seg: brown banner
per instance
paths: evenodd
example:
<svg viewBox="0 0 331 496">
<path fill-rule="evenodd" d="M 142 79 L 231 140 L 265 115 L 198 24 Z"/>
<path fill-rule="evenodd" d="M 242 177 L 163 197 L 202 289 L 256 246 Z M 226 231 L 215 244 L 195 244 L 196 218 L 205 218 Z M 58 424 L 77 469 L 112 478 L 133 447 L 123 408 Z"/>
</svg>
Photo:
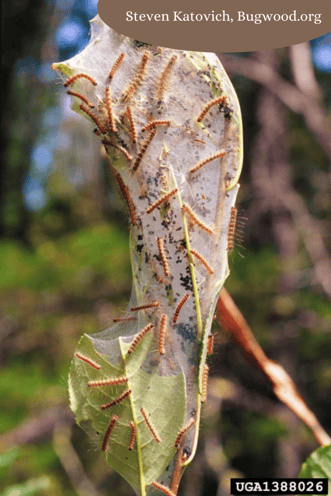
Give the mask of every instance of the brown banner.
<svg viewBox="0 0 331 496">
<path fill-rule="evenodd" d="M 280 0 L 273 2 L 262 0 L 235 0 L 222 3 L 209 0 L 204 0 L 199 2 L 171 0 L 164 1 L 146 0 L 128 0 L 116 3 L 112 0 L 99 0 L 98 7 L 99 14 L 103 21 L 116 31 L 127 36 L 145 43 L 178 49 L 218 52 L 241 52 L 271 49 L 295 44 L 321 36 L 331 31 L 331 2 L 326 0 L 295 0 Z"/>
</svg>

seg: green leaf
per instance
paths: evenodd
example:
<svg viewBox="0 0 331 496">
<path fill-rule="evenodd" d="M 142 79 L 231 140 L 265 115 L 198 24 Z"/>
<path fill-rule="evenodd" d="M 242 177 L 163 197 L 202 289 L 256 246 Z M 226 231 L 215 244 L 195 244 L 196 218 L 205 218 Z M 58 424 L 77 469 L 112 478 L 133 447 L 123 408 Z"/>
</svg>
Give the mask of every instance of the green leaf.
<svg viewBox="0 0 331 496">
<path fill-rule="evenodd" d="M 314 451 L 307 459 L 302 466 L 302 469 L 300 473 L 300 478 L 327 478 L 329 482 L 328 483 L 328 494 L 331 494 L 331 444 L 323 446 Z"/>
<path fill-rule="evenodd" d="M 179 370 L 171 376 L 160 376 L 156 371 L 143 371 L 141 367 L 148 353 L 152 340 L 152 333 L 144 337 L 131 355 L 126 354 L 131 344 L 125 342 L 122 338 L 118 338 L 109 343 L 102 341 L 97 345 L 108 345 L 111 354 L 110 358 L 95 351 L 93 343 L 98 335 L 92 337 L 85 335 L 80 341 L 70 375 L 70 394 L 72 410 L 77 413 L 76 421 L 87 433 L 101 449 L 107 427 L 113 415 L 118 415 L 118 420 L 110 438 L 105 455 L 112 467 L 119 473 L 134 487 L 139 489 L 149 484 L 163 473 L 176 452 L 175 447 L 176 435 L 183 425 L 185 414 L 185 381 L 183 373 Z M 88 382 L 108 378 L 120 377 L 127 376 L 128 382 L 120 385 L 89 388 Z M 120 403 L 106 410 L 102 410 L 100 406 L 115 399 L 130 388 L 132 393 Z M 141 413 L 141 407 L 147 412 L 154 428 L 162 441 L 156 442 Z M 136 429 L 136 442 L 133 451 L 128 450 L 132 430 L 128 422 L 133 421 Z M 78 356 L 87 357 L 100 367 L 99 371 Z"/>
</svg>

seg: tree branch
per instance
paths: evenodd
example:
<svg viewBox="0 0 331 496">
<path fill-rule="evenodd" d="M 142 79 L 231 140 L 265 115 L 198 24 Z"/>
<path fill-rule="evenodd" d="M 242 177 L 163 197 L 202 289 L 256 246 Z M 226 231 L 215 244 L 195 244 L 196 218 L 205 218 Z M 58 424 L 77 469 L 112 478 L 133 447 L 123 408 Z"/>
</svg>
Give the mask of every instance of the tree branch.
<svg viewBox="0 0 331 496">
<path fill-rule="evenodd" d="M 237 57 L 221 54 L 220 58 L 227 72 L 241 75 L 260 84 L 266 88 L 278 98 L 284 105 L 297 114 L 302 114 L 306 121 L 308 127 L 314 135 L 327 156 L 331 159 L 330 121 L 324 110 L 317 101 L 309 97 L 295 86 L 281 77 L 272 67 L 250 58 Z"/>
<path fill-rule="evenodd" d="M 227 333 L 230 334 L 233 339 L 240 348 L 248 362 L 262 372 L 272 384 L 273 390 L 278 399 L 288 406 L 297 417 L 301 419 L 312 432 L 315 438 L 320 445 L 325 445 L 331 443 L 331 439 L 319 423 L 315 416 L 308 407 L 298 392 L 294 383 L 287 373 L 278 363 L 267 358 L 262 349 L 257 342 L 248 324 L 238 308 L 227 291 L 223 287 L 217 305 L 217 317 L 219 322 Z"/>
</svg>

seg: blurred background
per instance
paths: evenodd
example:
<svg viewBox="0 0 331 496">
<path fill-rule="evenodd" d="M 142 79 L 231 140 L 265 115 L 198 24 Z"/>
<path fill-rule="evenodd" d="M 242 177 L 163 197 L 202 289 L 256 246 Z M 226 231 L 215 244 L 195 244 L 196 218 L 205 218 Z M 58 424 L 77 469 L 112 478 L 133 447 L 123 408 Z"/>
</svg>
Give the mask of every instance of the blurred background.
<svg viewBox="0 0 331 496">
<path fill-rule="evenodd" d="M 76 344 L 84 332 L 93 333 L 109 326 L 127 305 L 131 289 L 128 231 L 128 212 L 115 184 L 106 177 L 99 141 L 93 134 L 91 124 L 70 110 L 70 101 L 50 63 L 72 57 L 89 42 L 89 20 L 96 15 L 97 0 L 15 0 L 3 3 L 2 160 L 0 171 L 0 265 L 0 400 L 0 485 L 3 496 L 52 495 L 69 496 L 133 496 L 130 486 L 113 472 L 74 421 L 68 407 L 67 376 Z M 226 285 L 268 356 L 282 364 L 325 429 L 331 433 L 331 284 L 330 239 L 331 176 L 330 172 L 331 34 L 313 41 L 271 51 L 219 55 L 237 90 L 242 109 L 244 123 L 245 157 L 239 197 L 239 226 L 235 251 L 230 256 L 231 273 Z M 181 483 L 179 496 L 228 496 L 230 477 L 296 477 L 305 458 L 318 446 L 310 431 L 275 397 L 266 379 L 248 363 L 215 321 L 216 351 L 210 362 L 211 373 L 208 402 L 204 407 L 198 452 Z"/>
</svg>

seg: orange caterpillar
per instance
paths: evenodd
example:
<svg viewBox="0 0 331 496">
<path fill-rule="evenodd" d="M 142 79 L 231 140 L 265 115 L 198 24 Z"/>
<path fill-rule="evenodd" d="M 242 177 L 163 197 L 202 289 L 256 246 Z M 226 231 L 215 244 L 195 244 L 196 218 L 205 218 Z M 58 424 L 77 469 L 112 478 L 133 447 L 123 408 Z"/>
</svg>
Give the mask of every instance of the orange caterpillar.
<svg viewBox="0 0 331 496">
<path fill-rule="evenodd" d="M 205 403 L 207 400 L 207 390 L 208 382 L 209 368 L 207 364 L 204 367 L 203 371 L 202 380 L 202 386 L 201 403 Z"/>
<path fill-rule="evenodd" d="M 182 207 L 183 211 L 187 213 L 192 221 L 196 224 L 202 229 L 206 231 L 208 234 L 212 234 L 213 232 L 212 228 L 211 228 L 207 225 L 195 214 L 190 206 L 186 203 L 184 203 Z"/>
<path fill-rule="evenodd" d="M 101 409 L 104 410 L 112 407 L 118 404 L 130 395 L 132 391 L 133 390 L 129 389 L 127 390 L 114 400 L 108 403 L 101 406 Z"/>
<path fill-rule="evenodd" d="M 162 492 L 167 496 L 176 496 L 169 488 L 160 483 L 156 481 L 153 481 L 152 484 L 154 487 Z"/>
<path fill-rule="evenodd" d="M 113 429 L 119 417 L 117 416 L 119 415 L 114 415 L 112 418 L 111 422 L 109 424 L 104 437 L 102 445 L 102 451 L 106 452 L 108 445 L 109 439 Z"/>
<path fill-rule="evenodd" d="M 128 188 L 124 183 L 123 179 L 119 173 L 115 173 L 115 178 L 121 190 L 124 200 L 127 202 L 129 209 L 131 220 L 133 225 L 136 225 L 136 218 L 135 211 L 132 199 Z M 124 318 L 126 319 L 122 318 L 122 320 L 135 320 L 135 318 L 128 317 Z M 114 318 L 114 322 L 119 321 L 121 320 L 115 320 Z"/>
<path fill-rule="evenodd" d="M 119 66 L 123 60 L 125 56 L 125 53 L 121 53 L 113 65 L 108 77 L 111 79 L 112 79 Z"/>
<path fill-rule="evenodd" d="M 133 171 L 136 171 L 138 168 L 150 144 L 156 133 L 156 131 L 154 128 L 149 134 L 143 143 L 138 154 L 134 164 L 132 168 Z"/>
<path fill-rule="evenodd" d="M 117 128 L 113 111 L 110 93 L 110 87 L 107 87 L 105 91 L 105 103 L 107 112 L 108 124 L 110 129 L 113 133 L 117 133 Z"/>
<path fill-rule="evenodd" d="M 64 87 L 66 88 L 72 84 L 78 79 L 80 78 L 84 78 L 91 82 L 94 86 L 97 86 L 97 83 L 95 79 L 87 74 L 83 73 L 79 73 L 71 77 L 64 83 Z"/>
<path fill-rule="evenodd" d="M 138 319 L 135 317 L 117 317 L 113 319 L 113 322 L 122 322 L 131 321 L 135 321 Z"/>
<path fill-rule="evenodd" d="M 155 301 L 154 302 L 147 304 L 139 306 L 133 307 L 132 306 L 131 311 L 136 311 L 148 309 L 158 307 L 160 305 L 159 302 Z"/>
<path fill-rule="evenodd" d="M 132 111 L 130 107 L 127 107 L 126 110 L 126 114 L 128 118 L 130 127 L 130 137 L 133 144 L 136 144 L 137 142 L 137 135 L 136 128 L 134 120 Z"/>
<path fill-rule="evenodd" d="M 189 297 L 190 296 L 187 292 L 183 297 L 178 304 L 173 318 L 173 322 L 176 323 L 178 319 L 179 314 L 182 307 L 185 303 Z"/>
<path fill-rule="evenodd" d="M 171 122 L 170 120 L 152 120 L 142 128 L 142 132 L 143 132 L 152 128 L 153 128 L 164 125 L 166 126 L 170 126 Z"/>
<path fill-rule="evenodd" d="M 236 207 L 232 207 L 231 210 L 230 220 L 229 224 L 228 235 L 228 251 L 229 251 L 233 250 L 234 244 L 234 238 L 236 225 L 237 215 L 237 211 Z"/>
<path fill-rule="evenodd" d="M 149 324 L 143 328 L 140 332 L 134 339 L 131 344 L 130 349 L 129 347 L 128 353 L 129 355 L 132 354 L 132 353 L 138 344 L 147 333 L 148 332 L 153 329 L 154 326 L 151 324 Z"/>
<path fill-rule="evenodd" d="M 68 90 L 67 93 L 68 94 L 72 96 L 74 96 L 82 100 L 88 107 L 93 108 L 94 108 L 93 102 L 92 104 L 84 95 L 83 95 L 79 93 L 74 91 Z"/>
<path fill-rule="evenodd" d="M 160 356 L 165 354 L 165 335 L 167 323 L 167 315 L 165 314 L 164 313 L 161 317 L 159 331 L 159 335 L 158 348 Z"/>
<path fill-rule="evenodd" d="M 167 201 L 178 192 L 178 188 L 173 189 L 173 190 L 161 197 L 156 201 L 149 207 L 148 207 L 146 211 L 148 214 L 158 207 L 163 203 Z"/>
<path fill-rule="evenodd" d="M 157 90 L 157 99 L 158 103 L 161 103 L 163 99 L 167 81 L 169 77 L 171 69 L 177 59 L 177 55 L 173 55 L 169 60 L 165 68 L 162 72 L 158 83 Z"/>
<path fill-rule="evenodd" d="M 169 265 L 164 251 L 163 240 L 162 238 L 158 237 L 157 239 L 157 243 L 160 256 L 164 271 L 165 276 L 169 277 L 170 276 Z"/>
<path fill-rule="evenodd" d="M 102 367 L 101 366 L 92 360 L 87 357 L 83 355 L 78 352 L 75 353 L 76 357 L 85 362 L 94 368 L 98 370 Z"/>
<path fill-rule="evenodd" d="M 138 87 L 141 83 L 144 77 L 146 69 L 146 67 L 149 57 L 149 53 L 145 52 L 142 57 L 141 62 L 138 68 L 138 71 L 136 76 L 133 80 L 132 82 L 124 92 L 123 94 L 123 98 L 125 102 L 128 102 Z"/>
<path fill-rule="evenodd" d="M 104 145 L 112 146 L 113 147 L 122 153 L 122 154 L 130 163 L 133 159 L 133 158 L 128 152 L 125 148 L 112 142 L 105 138 L 102 141 Z"/>
<path fill-rule="evenodd" d="M 175 447 L 178 448 L 180 443 L 183 436 L 195 423 L 195 419 L 193 417 L 186 426 L 185 426 L 178 432 L 175 443 Z"/>
<path fill-rule="evenodd" d="M 197 122 L 201 122 L 205 116 L 212 106 L 216 105 L 220 103 L 224 103 L 226 99 L 226 97 L 222 96 L 224 97 L 218 97 L 212 100 L 204 106 L 197 119 Z"/>
<path fill-rule="evenodd" d="M 158 443 L 162 442 L 162 441 L 148 417 L 147 413 L 144 408 L 141 408 L 140 410 L 148 427 L 152 434 L 156 442 Z"/>
<path fill-rule="evenodd" d="M 130 421 L 129 424 L 132 430 L 131 437 L 130 436 L 129 446 L 128 448 L 131 452 L 133 449 L 136 437 L 136 429 L 135 425 L 133 421 Z"/>
<path fill-rule="evenodd" d="M 80 104 L 79 107 L 82 111 L 86 113 L 94 122 L 97 126 L 102 134 L 106 134 L 106 130 L 104 126 L 101 122 L 99 118 L 90 110 L 82 104 Z"/>
<path fill-rule="evenodd" d="M 193 173 L 197 171 L 206 164 L 218 158 L 220 158 L 224 156 L 226 152 L 223 150 L 221 150 L 207 157 L 199 162 L 193 167 L 188 171 L 191 173 Z"/>
<path fill-rule="evenodd" d="M 214 336 L 213 334 L 209 334 L 208 336 L 207 345 L 207 354 L 209 354 L 209 355 L 213 353 L 214 341 Z"/>
<path fill-rule="evenodd" d="M 128 377 L 122 376 L 120 377 L 119 377 L 104 379 L 93 381 L 89 381 L 88 383 L 88 387 L 99 387 L 111 385 L 115 385 L 122 384 L 129 381 Z"/>
<path fill-rule="evenodd" d="M 192 255 L 193 255 L 203 264 L 206 269 L 208 273 L 212 275 L 214 272 L 212 268 L 210 266 L 206 260 L 200 253 L 193 249 L 190 250 L 190 251 Z"/>
</svg>

